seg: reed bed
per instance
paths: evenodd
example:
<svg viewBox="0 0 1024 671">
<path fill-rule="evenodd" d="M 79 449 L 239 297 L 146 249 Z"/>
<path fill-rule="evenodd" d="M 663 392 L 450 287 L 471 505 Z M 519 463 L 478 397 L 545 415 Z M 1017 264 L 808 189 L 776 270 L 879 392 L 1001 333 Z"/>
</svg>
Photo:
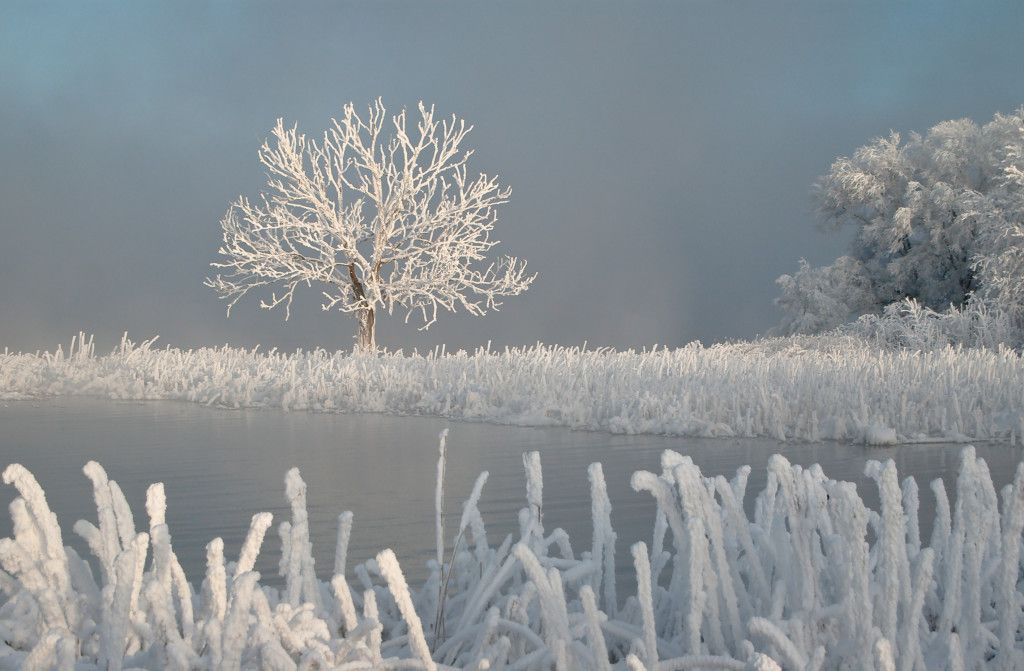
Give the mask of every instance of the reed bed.
<svg viewBox="0 0 1024 671">
<path fill-rule="evenodd" d="M 256 513 L 238 557 L 226 558 L 221 538 L 208 543 L 206 573 L 194 587 L 174 554 L 162 483 L 148 489 L 145 522 L 140 529 L 117 484 L 93 461 L 83 469 L 93 486 L 97 519 L 73 525 L 92 553 L 90 562 L 65 545 L 58 524 L 34 475 L 15 463 L 2 474 L 20 493 L 10 506 L 14 533 L 0 542 L 0 669 L 320 669 L 711 670 L 940 670 L 1024 668 L 1021 545 L 1024 522 L 1024 463 L 1012 483 L 996 493 L 985 462 L 964 447 L 955 493 L 947 493 L 940 479 L 929 484 L 937 513 L 929 534 L 918 525 L 919 486 L 911 477 L 900 482 L 893 462 L 868 462 L 866 472 L 878 484 L 880 508 L 868 510 L 852 484 L 831 480 L 816 466 L 801 468 L 776 455 L 769 461 L 766 487 L 753 496 L 752 516 L 744 512 L 750 467 L 740 468 L 732 479 L 705 477 L 688 457 L 666 450 L 659 473 L 634 472 L 632 488 L 658 502 L 650 542 L 631 546 L 637 593 L 620 595 L 615 575 L 616 534 L 601 464 L 591 464 L 592 534 L 575 549 L 564 530 L 544 528 L 542 463 L 537 452 L 524 455 L 527 486 L 518 532 L 494 543 L 476 506 L 488 475 L 483 472 L 470 492 L 460 492 L 461 514 L 445 513 L 443 435 L 435 499 L 438 548 L 423 584 L 409 585 L 394 553 L 386 549 L 367 562 L 349 567 L 346 550 L 354 521 L 350 512 L 340 513 L 334 566 L 315 567 L 310 543 L 305 484 L 295 468 L 284 477 L 291 518 L 276 525 L 283 547 L 280 588 L 262 585 L 254 563 L 273 521 L 270 513 Z"/>
<path fill-rule="evenodd" d="M 621 351 L 540 345 L 494 351 L 484 347 L 473 352 L 383 353 L 372 357 L 320 350 L 287 353 L 228 347 L 191 349 L 157 348 L 152 340 L 137 345 L 125 338 L 111 354 L 97 356 L 93 339 L 79 335 L 68 348 L 49 352 L 0 354 L 0 398 L 13 399 L 80 394 L 128 400 L 169 399 L 229 408 L 279 408 L 287 411 L 372 412 L 431 416 L 529 426 L 557 426 L 598 431 L 695 436 L 753 436 L 802 441 L 835 440 L 881 444 L 934 441 L 1018 440 L 1024 433 L 1024 362 L 1017 350 L 944 346 L 928 350 L 884 349 L 850 336 L 793 337 L 706 346 L 695 343 L 680 348 Z"/>
</svg>

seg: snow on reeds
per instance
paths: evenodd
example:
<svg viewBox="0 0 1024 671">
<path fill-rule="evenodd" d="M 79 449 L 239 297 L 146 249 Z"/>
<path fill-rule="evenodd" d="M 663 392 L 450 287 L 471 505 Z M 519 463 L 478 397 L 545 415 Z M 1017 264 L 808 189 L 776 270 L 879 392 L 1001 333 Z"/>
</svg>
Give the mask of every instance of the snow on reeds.
<svg viewBox="0 0 1024 671">
<path fill-rule="evenodd" d="M 391 549 L 356 567 L 345 566 L 352 514 L 341 513 L 333 575 L 325 583 L 314 564 L 307 525 L 306 485 L 295 468 L 285 478 L 291 518 L 277 526 L 283 545 L 280 589 L 261 584 L 253 563 L 272 520 L 270 513 L 257 513 L 237 559 L 225 557 L 221 538 L 208 543 L 206 574 L 197 586 L 187 581 L 173 549 L 162 484 L 149 487 L 146 522 L 138 526 L 117 484 L 93 461 L 84 467 L 95 494 L 97 520 L 74 525 L 93 555 L 91 565 L 68 546 L 34 475 L 19 465 L 8 466 L 2 478 L 20 492 L 10 507 L 15 537 L 0 540 L 0 669 L 404 669 L 759 670 L 1024 669 L 1021 545 L 1024 522 L 1024 463 L 1012 484 L 996 493 L 985 462 L 964 447 L 953 506 L 939 479 L 930 484 L 938 513 L 927 541 L 922 540 L 917 518 L 918 486 L 911 477 L 900 483 L 893 462 L 868 462 L 866 473 L 878 484 L 880 510 L 868 510 L 853 485 L 828 479 L 819 467 L 802 468 L 777 455 L 769 460 L 766 487 L 753 497 L 753 517 L 744 513 L 749 467 L 740 468 L 733 479 L 705 477 L 689 458 L 666 450 L 659 473 L 634 472 L 632 488 L 658 502 L 651 542 L 632 546 L 638 593 L 622 599 L 616 596 L 612 512 L 600 463 L 589 467 L 594 530 L 585 550 L 577 554 L 564 531 L 544 529 L 541 461 L 535 452 L 524 456 L 527 479 L 526 507 L 519 512 L 520 532 L 493 543 L 476 506 L 486 473 L 465 493 L 458 525 L 449 527 L 424 583 L 410 587 Z M 435 500 L 439 521 L 445 517 L 443 492 Z"/>
<path fill-rule="evenodd" d="M 911 297 L 886 306 L 881 314 L 867 314 L 852 322 L 836 328 L 835 334 L 853 336 L 884 348 L 902 348 L 931 350 L 944 347 L 948 345 L 997 349 L 1002 345 L 1020 348 L 1024 332 L 1019 315 L 989 308 L 982 304 L 960 307 L 953 305 L 941 312 L 930 309 Z"/>
<path fill-rule="evenodd" d="M 1024 432 L 1024 361 L 1018 351 L 945 347 L 926 351 L 880 349 L 854 337 L 792 337 L 704 347 L 696 343 L 681 348 L 628 351 L 541 346 L 496 351 L 358 356 L 321 350 L 279 353 L 228 347 L 187 350 L 153 347 L 151 341 L 136 345 L 125 339 L 110 355 L 98 356 L 92 341 L 81 336 L 53 353 L 0 354 L 0 398 L 12 399 L 67 394 L 84 394 L 120 399 L 174 399 L 230 408 L 259 407 L 334 412 L 384 412 L 533 426 L 553 425 L 621 433 L 653 433 L 695 436 L 766 436 L 788 441 L 832 439 L 872 443 L 1001 439 L 1015 442 Z"/>
</svg>

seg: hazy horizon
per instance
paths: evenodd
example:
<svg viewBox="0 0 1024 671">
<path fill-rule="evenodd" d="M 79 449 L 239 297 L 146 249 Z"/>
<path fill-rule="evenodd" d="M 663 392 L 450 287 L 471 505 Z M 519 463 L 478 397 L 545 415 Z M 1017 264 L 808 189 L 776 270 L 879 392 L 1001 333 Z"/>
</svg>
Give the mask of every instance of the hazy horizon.
<svg viewBox="0 0 1024 671">
<path fill-rule="evenodd" d="M 532 289 L 484 318 L 445 314 L 427 333 L 402 324 L 399 316 L 380 322 L 377 342 L 392 349 L 547 343 L 632 347 L 754 337 L 777 323 L 775 277 L 795 270 L 801 256 L 818 265 L 842 253 L 845 239 L 815 230 L 810 186 L 832 161 L 888 131 L 922 131 L 945 119 L 969 117 L 980 123 L 1024 104 L 1024 6 L 1017 4 L 818 2 L 766 3 L 397 3 L 304 3 L 298 7 L 267 3 L 4 3 L 0 13 L 0 349 L 49 349 L 80 331 L 96 334 L 100 351 L 113 347 L 122 333 L 175 345 L 222 344 L 348 348 L 355 320 L 341 313 L 322 313 L 317 289 L 298 293 L 291 321 L 247 298 L 225 319 L 224 304 L 203 283 L 220 242 L 219 220 L 233 198 L 258 193 L 265 181 L 255 153 L 278 116 L 316 134 L 351 100 L 361 107 L 380 95 L 391 110 L 425 101 L 473 123 L 471 171 L 497 173 L 513 192 L 496 228 L 497 252 L 524 257 L 539 276 Z"/>
</svg>

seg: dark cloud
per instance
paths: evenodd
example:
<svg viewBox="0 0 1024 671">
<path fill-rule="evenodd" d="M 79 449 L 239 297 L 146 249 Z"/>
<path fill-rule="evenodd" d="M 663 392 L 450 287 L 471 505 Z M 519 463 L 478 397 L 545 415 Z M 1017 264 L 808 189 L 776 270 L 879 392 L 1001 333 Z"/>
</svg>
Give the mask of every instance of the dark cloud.
<svg viewBox="0 0 1024 671">
<path fill-rule="evenodd" d="M 533 290 L 488 318 L 447 317 L 427 333 L 384 320 L 379 340 L 395 348 L 548 342 L 632 346 L 753 336 L 776 322 L 773 280 L 803 257 L 821 263 L 840 252 L 843 240 L 814 233 L 809 186 L 834 158 L 891 129 L 924 129 L 942 119 L 970 116 L 980 121 L 1024 103 L 1024 11 L 1020 4 L 813 2 L 566 3 L 5 3 L 0 9 L 0 345 L 20 349 L 50 346 L 83 328 L 109 343 L 125 329 L 138 338 L 158 333 L 171 344 L 236 343 L 347 347 L 354 326 L 344 315 L 320 313 L 315 292 L 303 295 L 291 322 L 244 302 L 228 321 L 217 298 L 201 284 L 219 241 L 218 219 L 235 195 L 256 193 L 263 181 L 254 152 L 278 115 L 316 131 L 348 100 L 364 103 L 379 95 L 394 107 L 426 99 L 475 123 L 476 169 L 500 174 L 514 191 L 499 227 L 504 251 L 525 257 L 540 276 Z"/>
</svg>

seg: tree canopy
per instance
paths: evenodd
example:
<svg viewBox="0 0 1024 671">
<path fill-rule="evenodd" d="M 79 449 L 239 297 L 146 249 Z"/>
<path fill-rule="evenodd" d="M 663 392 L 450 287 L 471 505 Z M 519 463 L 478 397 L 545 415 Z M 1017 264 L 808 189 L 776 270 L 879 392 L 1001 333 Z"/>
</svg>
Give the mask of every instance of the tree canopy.
<svg viewBox="0 0 1024 671">
<path fill-rule="evenodd" d="M 797 272 L 777 279 L 782 292 L 777 302 L 787 314 L 778 331 L 786 333 L 811 333 L 827 330 L 867 314 L 881 314 L 888 305 L 910 299 L 934 311 L 978 305 L 1019 315 L 1024 309 L 1024 107 L 1010 115 L 997 114 L 983 126 L 966 119 L 941 122 L 924 134 L 912 133 L 905 139 L 896 133 L 875 140 L 855 151 L 851 157 L 839 157 L 816 185 L 815 193 L 821 224 L 827 229 L 856 229 L 847 254 L 825 267 L 813 267 L 802 260 Z"/>
</svg>

